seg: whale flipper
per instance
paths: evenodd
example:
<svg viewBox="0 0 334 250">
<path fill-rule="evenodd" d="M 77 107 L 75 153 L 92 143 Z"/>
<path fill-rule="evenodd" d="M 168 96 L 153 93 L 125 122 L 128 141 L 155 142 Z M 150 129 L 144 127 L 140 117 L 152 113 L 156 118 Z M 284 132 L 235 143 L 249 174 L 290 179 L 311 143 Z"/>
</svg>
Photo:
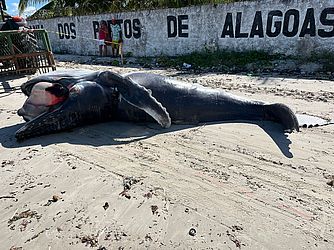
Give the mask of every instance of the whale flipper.
<svg viewBox="0 0 334 250">
<path fill-rule="evenodd" d="M 112 87 L 117 88 L 122 98 L 132 105 L 144 111 L 148 114 L 162 126 L 162 127 L 167 128 L 171 126 L 171 119 L 168 112 L 164 106 L 152 96 L 152 92 L 141 85 L 135 82 L 129 77 L 126 76 L 124 77 L 116 73 L 108 71 L 104 71 L 106 72 L 101 72 L 98 78 L 99 83 L 103 85 Z"/>
</svg>

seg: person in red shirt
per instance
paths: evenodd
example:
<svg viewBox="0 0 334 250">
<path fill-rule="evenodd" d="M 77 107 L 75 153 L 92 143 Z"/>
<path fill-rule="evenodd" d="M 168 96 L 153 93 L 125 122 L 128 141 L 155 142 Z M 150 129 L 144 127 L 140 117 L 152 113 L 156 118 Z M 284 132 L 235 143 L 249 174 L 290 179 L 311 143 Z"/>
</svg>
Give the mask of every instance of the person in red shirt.
<svg viewBox="0 0 334 250">
<path fill-rule="evenodd" d="M 100 21 L 98 37 L 99 41 L 99 55 L 102 56 L 106 56 L 107 54 L 107 47 L 105 43 L 105 42 L 108 37 L 108 29 L 107 22 L 103 20 L 101 21 Z"/>
</svg>

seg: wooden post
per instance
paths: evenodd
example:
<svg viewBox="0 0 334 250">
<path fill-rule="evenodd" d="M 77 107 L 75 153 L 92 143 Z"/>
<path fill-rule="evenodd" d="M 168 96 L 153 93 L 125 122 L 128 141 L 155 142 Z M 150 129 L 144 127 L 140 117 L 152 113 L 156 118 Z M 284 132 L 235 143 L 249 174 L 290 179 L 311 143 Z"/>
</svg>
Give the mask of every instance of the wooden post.
<svg viewBox="0 0 334 250">
<path fill-rule="evenodd" d="M 119 48 L 119 53 L 121 60 L 121 64 L 123 65 L 124 64 L 123 55 L 123 50 L 122 45 L 123 47 L 123 42 L 122 42 L 118 44 L 119 46 L 118 50 Z"/>
</svg>

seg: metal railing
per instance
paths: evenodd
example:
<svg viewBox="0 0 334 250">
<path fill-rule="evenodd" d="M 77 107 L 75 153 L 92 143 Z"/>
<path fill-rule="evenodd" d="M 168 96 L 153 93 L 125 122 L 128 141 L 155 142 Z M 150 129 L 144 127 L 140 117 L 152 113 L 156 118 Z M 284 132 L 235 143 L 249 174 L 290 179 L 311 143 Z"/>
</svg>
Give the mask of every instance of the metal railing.
<svg viewBox="0 0 334 250">
<path fill-rule="evenodd" d="M 0 74 L 25 73 L 35 73 L 38 69 L 42 74 L 56 68 L 48 35 L 46 31 L 42 29 L 25 29 L 21 30 L 0 31 Z"/>
</svg>

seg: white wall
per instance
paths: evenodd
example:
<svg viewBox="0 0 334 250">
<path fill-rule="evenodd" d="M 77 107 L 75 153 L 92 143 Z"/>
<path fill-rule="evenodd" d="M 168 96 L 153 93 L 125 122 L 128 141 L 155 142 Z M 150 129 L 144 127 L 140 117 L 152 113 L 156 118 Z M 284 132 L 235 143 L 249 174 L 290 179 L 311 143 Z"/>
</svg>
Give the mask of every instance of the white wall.
<svg viewBox="0 0 334 250">
<path fill-rule="evenodd" d="M 98 55 L 98 46 L 94 29 L 100 20 L 110 21 L 113 16 L 120 20 L 124 39 L 124 52 L 130 52 L 135 56 L 178 55 L 206 48 L 211 50 L 220 49 L 230 49 L 239 51 L 250 50 L 262 50 L 292 55 L 309 54 L 313 52 L 334 51 L 334 0 L 264 0 L 253 2 L 241 2 L 228 4 L 197 6 L 178 9 L 167 9 L 121 13 L 115 13 L 87 16 L 70 17 L 30 21 L 29 26 L 36 28 L 45 28 L 48 32 L 54 52 L 58 52 L 85 55 Z M 56 34 L 61 31 L 67 34 Z"/>
</svg>

